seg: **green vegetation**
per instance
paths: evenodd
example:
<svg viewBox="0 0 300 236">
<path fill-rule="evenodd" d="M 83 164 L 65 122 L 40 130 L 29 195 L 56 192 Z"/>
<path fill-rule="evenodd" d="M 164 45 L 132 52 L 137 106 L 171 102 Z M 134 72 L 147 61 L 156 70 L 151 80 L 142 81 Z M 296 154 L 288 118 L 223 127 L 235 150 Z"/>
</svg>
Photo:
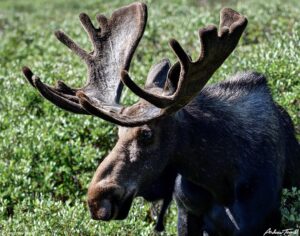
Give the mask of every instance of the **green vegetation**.
<svg viewBox="0 0 300 236">
<path fill-rule="evenodd" d="M 73 54 L 53 36 L 53 31 L 61 28 L 85 48 L 92 49 L 88 39 L 77 18 L 80 12 L 87 12 L 94 20 L 96 14 L 102 12 L 108 15 L 112 10 L 130 2 L 119 0 L 106 1 L 96 0 L 51 0 L 24 0 L 20 1 L 0 0 L 0 89 L 1 93 L 0 106 L 0 235 L 152 235 L 153 222 L 147 216 L 150 206 L 141 199 L 136 200 L 127 220 L 107 223 L 91 221 L 85 202 L 85 197 L 88 184 L 101 159 L 109 152 L 116 140 L 116 129 L 111 125 L 96 118 L 70 114 L 55 107 L 44 99 L 26 82 L 21 73 L 22 65 L 28 65 L 45 82 L 52 84 L 58 79 L 62 79 L 72 86 L 81 86 L 86 74 L 85 68 Z M 293 119 L 299 139 L 300 130 L 300 1 L 277 0 L 259 1 L 218 1 L 209 4 L 204 1 L 188 0 L 148 1 L 149 19 L 144 38 L 133 59 L 130 73 L 142 83 L 151 65 L 164 57 L 169 57 L 174 61 L 174 56 L 168 46 L 168 39 L 177 38 L 195 59 L 199 51 L 197 29 L 205 25 L 218 22 L 218 14 L 222 6 L 232 7 L 248 17 L 249 25 L 237 49 L 212 78 L 213 83 L 239 71 L 253 70 L 263 73 L 267 76 L 275 100 L 287 109 Z M 283 225 L 295 227 L 300 222 L 300 192 L 296 189 L 284 192 L 283 205 Z M 176 235 L 176 209 L 174 205 L 169 215 L 166 235 Z M 136 97 L 125 90 L 124 103 L 136 102 Z M 288 199 L 295 199 L 293 205 Z"/>
</svg>

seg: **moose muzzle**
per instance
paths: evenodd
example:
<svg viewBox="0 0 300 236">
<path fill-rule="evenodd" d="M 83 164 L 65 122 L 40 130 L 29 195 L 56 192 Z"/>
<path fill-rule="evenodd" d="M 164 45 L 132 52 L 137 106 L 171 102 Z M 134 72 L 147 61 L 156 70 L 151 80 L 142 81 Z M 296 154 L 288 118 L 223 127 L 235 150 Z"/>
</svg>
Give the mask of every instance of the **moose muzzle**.
<svg viewBox="0 0 300 236">
<path fill-rule="evenodd" d="M 88 191 L 88 204 L 90 211 L 92 219 L 97 220 L 107 221 L 112 220 L 121 220 L 127 217 L 129 211 L 135 194 L 128 191 L 122 187 L 115 185 L 105 185 L 100 183 L 95 184 L 91 184 Z"/>
<path fill-rule="evenodd" d="M 92 219 L 97 220 L 110 221 L 108 220 L 112 219 L 114 214 L 112 205 L 110 201 L 106 199 L 105 199 L 99 202 L 89 202 L 88 204 L 90 209 L 91 217 Z"/>
</svg>

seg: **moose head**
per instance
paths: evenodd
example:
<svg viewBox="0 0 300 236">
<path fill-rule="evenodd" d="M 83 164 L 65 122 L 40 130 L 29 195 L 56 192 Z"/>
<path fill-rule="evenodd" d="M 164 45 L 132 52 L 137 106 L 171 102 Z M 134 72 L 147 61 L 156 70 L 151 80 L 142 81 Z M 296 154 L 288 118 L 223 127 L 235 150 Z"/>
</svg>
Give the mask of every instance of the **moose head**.
<svg viewBox="0 0 300 236">
<path fill-rule="evenodd" d="M 201 51 L 197 60 L 193 61 L 176 40 L 172 39 L 169 43 L 178 61 L 172 65 L 168 59 L 164 59 L 150 69 L 144 88 L 139 87 L 130 77 L 128 73 L 131 60 L 145 29 L 147 17 L 147 6 L 142 3 L 134 3 L 128 6 L 116 10 L 109 19 L 102 15 L 96 16 L 100 27 L 95 27 L 88 16 L 84 12 L 80 14 L 79 18 L 83 27 L 87 33 L 93 46 L 93 51 L 89 53 L 80 47 L 62 31 L 56 31 L 55 36 L 86 63 L 88 71 L 88 78 L 85 86 L 81 88 L 71 88 L 59 80 L 55 87 L 46 85 L 27 67 L 23 67 L 23 73 L 31 85 L 38 90 L 43 97 L 62 109 L 79 114 L 92 115 L 117 125 L 119 138 L 114 148 L 98 167 L 88 189 L 88 203 L 93 219 L 102 220 L 122 219 L 127 216 L 133 199 L 159 178 L 169 166 L 176 164 L 180 143 L 180 135 L 186 125 L 181 116 L 182 109 L 191 102 L 203 88 L 214 73 L 222 64 L 235 48 L 247 24 L 246 18 L 228 7 L 221 10 L 219 32 L 215 26 L 208 26 L 199 30 L 199 37 L 201 45 Z M 135 104 L 127 107 L 121 106 L 120 101 L 123 83 L 141 99 Z"/>
</svg>

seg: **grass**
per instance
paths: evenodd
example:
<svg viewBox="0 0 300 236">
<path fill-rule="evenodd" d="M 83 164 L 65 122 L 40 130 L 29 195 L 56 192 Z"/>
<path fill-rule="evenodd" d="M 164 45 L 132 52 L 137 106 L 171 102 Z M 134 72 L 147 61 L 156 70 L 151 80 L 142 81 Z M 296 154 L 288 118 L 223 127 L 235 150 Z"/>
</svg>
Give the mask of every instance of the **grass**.
<svg viewBox="0 0 300 236">
<path fill-rule="evenodd" d="M 80 12 L 86 12 L 94 19 L 97 13 L 111 13 L 113 9 L 126 5 L 130 1 L 72 0 L 59 1 L 31 0 L 14 1 L 2 0 L 0 4 L 0 89 L 1 93 L 0 108 L 0 233 L 6 235 L 152 235 L 153 222 L 147 216 L 150 205 L 139 199 L 135 202 L 128 219 L 120 222 L 103 223 L 90 220 L 85 201 L 87 186 L 102 157 L 108 153 L 116 141 L 116 130 L 114 126 L 96 118 L 70 114 L 59 109 L 43 99 L 29 85 L 24 79 L 21 73 L 22 66 L 27 65 L 46 82 L 52 85 L 56 79 L 62 79 L 72 86 L 81 86 L 84 80 L 86 72 L 85 68 L 77 58 L 53 36 L 53 31 L 61 28 L 87 49 L 91 49 L 88 39 L 80 25 L 77 17 Z M 208 3 L 204 1 L 181 0 L 155 1 L 148 0 L 149 20 L 143 40 L 134 57 L 131 68 L 131 74 L 142 84 L 151 65 L 164 57 L 170 57 L 174 63 L 174 57 L 167 43 L 170 38 L 177 38 L 194 58 L 198 55 L 199 47 L 197 29 L 205 25 L 218 22 L 218 13 L 222 6 L 232 7 L 248 17 L 249 25 L 236 50 L 212 78 L 210 82 L 215 82 L 239 71 L 250 70 L 261 72 L 267 76 L 275 100 L 287 109 L 292 118 L 296 128 L 298 138 L 300 138 L 300 46 L 300 2 L 278 0 L 227 1 Z M 300 221 L 300 207 L 299 190 L 295 189 L 291 191 L 285 191 L 282 208 L 284 225 L 295 227 Z M 168 220 L 166 235 L 176 235 L 176 210 L 173 204 Z M 125 90 L 124 103 L 132 103 L 138 99 L 129 92 Z M 293 198 L 296 202 L 290 206 L 288 198 Z"/>
</svg>

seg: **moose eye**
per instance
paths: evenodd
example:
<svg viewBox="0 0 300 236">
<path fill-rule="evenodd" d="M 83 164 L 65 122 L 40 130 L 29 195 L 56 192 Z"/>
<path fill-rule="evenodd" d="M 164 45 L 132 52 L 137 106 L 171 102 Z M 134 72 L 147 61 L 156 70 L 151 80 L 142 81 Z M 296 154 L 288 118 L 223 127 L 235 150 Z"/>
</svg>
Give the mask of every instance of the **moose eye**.
<svg viewBox="0 0 300 236">
<path fill-rule="evenodd" d="M 139 138 L 141 142 L 141 143 L 146 144 L 148 144 L 152 142 L 153 138 L 153 132 L 150 130 L 143 130 L 140 132 L 140 136 Z"/>
</svg>

